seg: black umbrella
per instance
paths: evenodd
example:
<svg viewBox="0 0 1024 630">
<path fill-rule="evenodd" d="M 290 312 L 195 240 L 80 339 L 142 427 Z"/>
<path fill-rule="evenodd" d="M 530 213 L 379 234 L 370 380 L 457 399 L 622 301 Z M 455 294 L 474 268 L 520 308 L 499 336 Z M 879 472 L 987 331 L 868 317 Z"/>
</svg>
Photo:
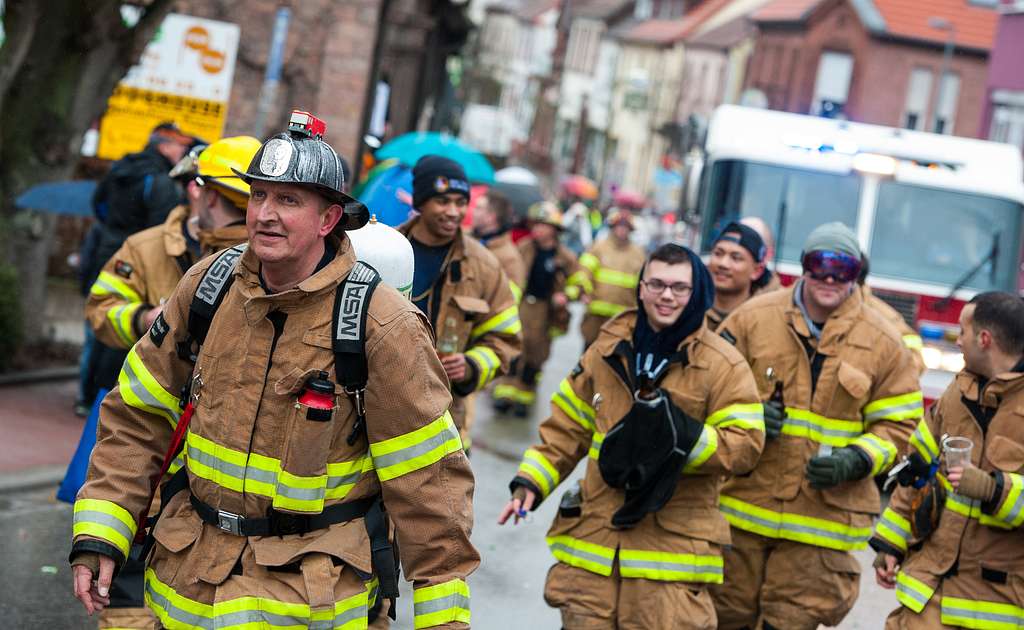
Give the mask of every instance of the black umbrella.
<svg viewBox="0 0 1024 630">
<path fill-rule="evenodd" d="M 536 185 L 528 184 L 517 184 L 501 182 L 497 182 L 490 186 L 490 189 L 503 195 L 508 199 L 513 209 L 516 218 L 521 220 L 526 218 L 528 209 L 532 204 L 545 200 L 539 189 Z"/>
</svg>

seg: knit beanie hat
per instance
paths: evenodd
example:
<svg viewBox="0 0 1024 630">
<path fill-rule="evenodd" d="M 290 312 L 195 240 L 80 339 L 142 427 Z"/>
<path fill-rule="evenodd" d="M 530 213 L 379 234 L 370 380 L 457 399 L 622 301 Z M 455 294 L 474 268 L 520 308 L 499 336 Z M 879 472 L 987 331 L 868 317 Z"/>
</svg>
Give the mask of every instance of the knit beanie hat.
<svg viewBox="0 0 1024 630">
<path fill-rule="evenodd" d="M 819 226 L 812 231 L 805 242 L 803 249 L 803 253 L 815 251 L 831 251 L 844 253 L 859 259 L 861 255 L 861 250 L 856 236 L 851 229 L 841 222 L 831 222 Z"/>
<path fill-rule="evenodd" d="M 468 201 L 470 197 L 470 186 L 464 170 L 458 162 L 438 155 L 427 155 L 420 158 L 413 169 L 413 207 L 417 208 L 434 196 L 452 193 L 463 195 Z"/>
</svg>

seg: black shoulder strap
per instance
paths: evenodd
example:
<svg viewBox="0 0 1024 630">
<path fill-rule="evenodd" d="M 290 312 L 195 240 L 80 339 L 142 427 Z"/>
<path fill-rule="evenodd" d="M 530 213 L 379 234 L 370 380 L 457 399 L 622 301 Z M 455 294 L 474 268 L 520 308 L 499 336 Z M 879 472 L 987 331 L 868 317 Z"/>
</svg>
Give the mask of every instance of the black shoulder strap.
<svg viewBox="0 0 1024 630">
<path fill-rule="evenodd" d="M 179 356 L 195 362 L 199 347 L 204 343 L 215 314 L 234 279 L 233 272 L 239 259 L 247 248 L 247 242 L 227 249 L 219 254 L 213 264 L 208 267 L 199 284 L 190 306 L 187 326 L 189 337 L 178 348 Z"/>
<path fill-rule="evenodd" d="M 335 357 L 336 380 L 353 400 L 356 411 L 356 423 L 348 439 L 349 444 L 353 444 L 363 426 L 365 417 L 364 394 L 368 379 L 365 345 L 366 324 L 371 296 L 380 281 L 379 273 L 371 266 L 358 260 L 347 277 L 339 284 L 335 300 L 332 325 L 334 330 L 332 346 Z"/>
</svg>

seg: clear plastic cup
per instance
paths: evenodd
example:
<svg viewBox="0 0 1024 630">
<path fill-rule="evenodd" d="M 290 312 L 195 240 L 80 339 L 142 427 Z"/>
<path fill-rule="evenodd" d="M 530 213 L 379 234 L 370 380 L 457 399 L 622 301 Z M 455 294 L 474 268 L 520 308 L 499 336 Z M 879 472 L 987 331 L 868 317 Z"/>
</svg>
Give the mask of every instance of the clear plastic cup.
<svg viewBox="0 0 1024 630">
<path fill-rule="evenodd" d="M 957 436 L 953 436 L 943 439 L 942 446 L 944 462 L 947 473 L 950 469 L 958 466 L 963 467 L 969 466 L 971 462 L 971 455 L 973 447 L 973 442 L 969 438 Z"/>
</svg>

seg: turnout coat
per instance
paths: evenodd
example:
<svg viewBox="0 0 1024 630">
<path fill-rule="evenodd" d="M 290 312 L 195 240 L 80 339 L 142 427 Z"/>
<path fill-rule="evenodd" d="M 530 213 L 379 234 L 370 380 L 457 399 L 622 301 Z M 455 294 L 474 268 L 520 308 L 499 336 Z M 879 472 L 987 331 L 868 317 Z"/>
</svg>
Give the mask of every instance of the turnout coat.
<svg viewBox="0 0 1024 630">
<path fill-rule="evenodd" d="M 183 457 L 193 495 L 211 507 L 245 517 L 265 517 L 269 510 L 311 516 L 332 505 L 382 494 L 400 548 L 405 577 L 413 583 L 417 627 L 465 628 L 469 620 L 469 592 L 465 580 L 479 562 L 471 541 L 473 477 L 450 412 L 451 396 L 424 317 L 406 298 L 382 282 L 369 303 L 365 334 L 368 375 L 365 430 L 349 445 L 355 416 L 351 400 L 337 384 L 330 421 L 311 421 L 296 397 L 309 376 L 322 369 L 335 378 L 331 326 L 336 289 L 356 263 L 349 239 L 330 236 L 338 252 L 331 262 L 293 289 L 268 295 L 259 282 L 259 261 L 250 249 L 242 255 L 194 367 L 180 357 L 175 346 L 186 339 L 189 307 L 204 272 L 218 258 L 210 257 L 191 269 L 165 305 L 161 320 L 131 349 L 118 383 L 102 404 L 98 436 L 87 479 L 75 504 L 72 554 L 100 550 L 121 562 L 127 553 L 148 494 L 150 476 L 157 472 L 182 409 L 179 399 L 190 378 L 195 410 L 186 438 Z M 227 627 L 238 620 L 298 626 L 364 628 L 367 610 L 376 600 L 377 579 L 372 573 L 370 544 L 362 518 L 295 535 L 242 537 L 199 519 L 185 490 L 172 497 L 155 529 L 156 542 L 146 574 L 146 600 L 166 628 Z"/>
</svg>

